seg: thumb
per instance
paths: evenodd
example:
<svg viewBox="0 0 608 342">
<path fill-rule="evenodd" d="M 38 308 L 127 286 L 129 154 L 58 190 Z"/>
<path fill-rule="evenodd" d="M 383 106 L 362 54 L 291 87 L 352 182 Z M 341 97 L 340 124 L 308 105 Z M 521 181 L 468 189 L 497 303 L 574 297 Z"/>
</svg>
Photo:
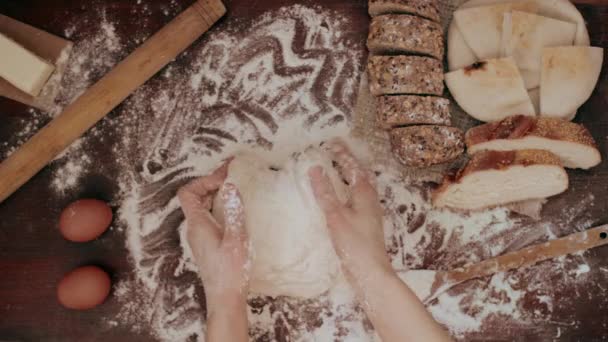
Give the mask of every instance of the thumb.
<svg viewBox="0 0 608 342">
<path fill-rule="evenodd" d="M 236 186 L 231 183 L 226 183 L 222 188 L 220 194 L 223 205 L 224 226 L 225 224 L 223 243 L 245 243 L 247 239 L 247 234 L 245 226 L 245 212 L 241 196 Z"/>
<path fill-rule="evenodd" d="M 206 248 L 212 249 L 218 246 L 221 238 L 219 226 L 207 208 L 206 199 L 199 196 L 187 188 L 182 188 L 178 193 L 178 198 L 183 212 L 184 212 L 187 228 L 187 240 L 193 251 L 198 250 L 202 245 Z"/>
<path fill-rule="evenodd" d="M 342 214 L 343 206 L 337 196 L 334 188 L 329 178 L 325 173 L 321 166 L 316 166 L 311 168 L 310 168 L 308 172 L 314 196 L 319 206 L 323 212 L 327 221 L 328 226 L 333 229 L 343 224 Z"/>
</svg>

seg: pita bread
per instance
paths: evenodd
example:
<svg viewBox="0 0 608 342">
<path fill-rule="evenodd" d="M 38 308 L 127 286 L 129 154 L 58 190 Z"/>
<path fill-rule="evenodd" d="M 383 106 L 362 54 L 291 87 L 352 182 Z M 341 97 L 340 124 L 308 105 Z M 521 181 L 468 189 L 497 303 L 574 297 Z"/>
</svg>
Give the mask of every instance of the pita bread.
<svg viewBox="0 0 608 342">
<path fill-rule="evenodd" d="M 545 48 L 542 55 L 540 101 L 541 115 L 566 119 L 573 119 L 572 114 L 585 102 L 589 99 L 596 85 L 602 68 L 603 58 L 603 48 L 594 47 L 573 46 L 569 47 L 559 47 Z"/>
<path fill-rule="evenodd" d="M 536 88 L 534 89 L 528 90 L 528 94 L 533 105 L 536 113 L 540 113 L 540 88 Z"/>
<path fill-rule="evenodd" d="M 454 23 L 452 23 L 448 29 L 447 43 L 448 47 L 447 53 L 448 63 L 448 67 L 450 71 L 461 69 L 478 61 L 477 57 L 475 55 L 464 39 L 464 38 Z"/>
<path fill-rule="evenodd" d="M 567 0 L 518 0 L 520 1 L 534 2 L 537 6 L 537 14 L 543 16 L 577 24 L 577 31 L 575 41 L 575 45 L 590 46 L 590 41 L 585 21 L 581 14 L 574 5 Z M 456 25 L 453 19 L 448 30 L 448 52 L 447 50 L 449 70 L 456 70 L 473 63 L 470 56 L 474 55 L 471 49 L 467 44 L 462 34 Z M 497 4 L 502 4 L 515 1 L 509 0 L 470 0 L 459 7 L 457 10 Z M 475 57 L 475 62 L 480 60 Z"/>
<path fill-rule="evenodd" d="M 504 14 L 502 48 L 503 52 L 503 56 L 512 56 L 521 72 L 527 89 L 537 88 L 540 83 L 540 66 L 543 48 L 557 46 L 569 46 L 573 44 L 575 37 L 577 28 L 575 24 L 533 14 L 517 11 Z"/>
<path fill-rule="evenodd" d="M 453 97 L 463 110 L 476 119 L 486 122 L 501 120 L 509 116 L 517 114 L 531 116 L 535 116 L 534 108 L 513 58 L 494 59 L 477 63 L 463 69 L 447 73 L 445 77 L 445 81 Z"/>
<path fill-rule="evenodd" d="M 501 42 L 504 14 L 516 10 L 520 10 L 535 13 L 537 6 L 531 2 L 519 2 L 515 3 L 505 3 L 458 10 L 454 13 L 454 22 L 462 34 L 467 44 L 471 49 L 479 60 L 483 60 L 500 57 Z"/>
<path fill-rule="evenodd" d="M 540 87 L 528 90 L 528 94 L 532 103 L 537 114 L 542 116 L 542 113 L 540 107 Z M 573 120 L 576 116 L 578 111 L 574 111 L 574 112 L 570 114 L 563 117 L 563 119 L 569 121 Z"/>
</svg>

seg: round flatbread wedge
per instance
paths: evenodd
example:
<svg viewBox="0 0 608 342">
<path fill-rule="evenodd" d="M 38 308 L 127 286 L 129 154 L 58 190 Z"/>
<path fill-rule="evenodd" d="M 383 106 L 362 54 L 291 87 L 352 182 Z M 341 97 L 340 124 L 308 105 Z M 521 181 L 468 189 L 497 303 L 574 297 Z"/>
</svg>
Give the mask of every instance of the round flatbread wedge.
<svg viewBox="0 0 608 342">
<path fill-rule="evenodd" d="M 541 70 L 540 107 L 541 116 L 555 117 L 569 120 L 573 119 L 573 115 L 582 104 L 589 99 L 598 81 L 603 62 L 603 49 L 596 47 L 571 46 L 569 47 L 561 47 L 545 48 L 543 52 Z"/>
<path fill-rule="evenodd" d="M 542 56 L 543 48 L 547 47 L 562 46 L 569 46 L 573 45 L 577 29 L 576 24 L 524 12 L 518 11 L 513 11 L 504 15 L 502 47 L 504 57 L 509 56 L 513 56 L 523 78 L 527 89 L 533 89 L 538 87 L 540 83 L 540 63 Z"/>
<path fill-rule="evenodd" d="M 522 79 L 513 59 L 509 58 L 495 59 L 476 63 L 468 67 L 455 71 L 450 72 L 445 75 L 445 81 L 453 97 L 463 110 L 473 117 L 481 121 L 488 122 L 501 120 L 509 116 L 517 114 L 531 116 L 535 116 L 534 107 L 526 90 Z"/>
<path fill-rule="evenodd" d="M 518 9 L 518 10 L 576 24 L 577 28 L 574 44 L 580 46 L 590 46 L 590 41 L 585 21 L 581 14 L 573 4 L 567 0 L 521 0 L 516 2 L 532 2 L 536 7 L 536 11 Z M 447 53 L 449 70 L 455 70 L 460 69 L 479 60 L 471 48 L 467 44 L 465 39 L 453 19 L 448 30 L 448 49 Z M 483 6 L 515 2 L 513 0 L 470 0 L 459 7 L 458 10 Z"/>
<path fill-rule="evenodd" d="M 467 44 L 471 49 L 479 60 L 483 60 L 487 59 L 500 57 L 501 47 L 502 31 L 504 14 L 516 10 L 536 13 L 537 6 L 532 2 L 510 2 L 484 6 L 462 9 L 460 9 L 454 12 L 454 21 Z"/>
</svg>

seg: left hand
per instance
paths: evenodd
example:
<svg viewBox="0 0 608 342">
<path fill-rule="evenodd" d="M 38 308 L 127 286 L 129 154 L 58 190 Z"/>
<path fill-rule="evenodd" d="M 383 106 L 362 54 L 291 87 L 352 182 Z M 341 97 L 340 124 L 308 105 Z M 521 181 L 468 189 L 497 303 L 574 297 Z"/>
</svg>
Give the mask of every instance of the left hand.
<svg viewBox="0 0 608 342">
<path fill-rule="evenodd" d="M 227 163 L 211 174 L 193 181 L 179 190 L 178 197 L 185 215 L 187 224 L 187 240 L 192 252 L 204 285 L 208 312 L 231 303 L 241 303 L 246 301 L 249 279 L 249 256 L 248 239 L 245 227 L 245 215 L 241 197 L 235 185 L 224 183 L 227 176 Z M 211 214 L 213 200 L 218 190 L 223 202 L 224 228 L 219 224 Z"/>
</svg>

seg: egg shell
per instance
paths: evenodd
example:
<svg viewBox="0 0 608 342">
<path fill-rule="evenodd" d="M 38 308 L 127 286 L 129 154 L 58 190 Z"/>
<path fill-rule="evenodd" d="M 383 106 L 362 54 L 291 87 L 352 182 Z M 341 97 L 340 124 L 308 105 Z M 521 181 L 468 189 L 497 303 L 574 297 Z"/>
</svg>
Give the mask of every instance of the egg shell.
<svg viewBox="0 0 608 342">
<path fill-rule="evenodd" d="M 98 267 L 94 266 L 84 266 L 76 269 L 65 275 L 58 285 L 57 290 L 57 297 L 60 304 L 69 309 L 81 310 L 85 310 L 93 308 L 103 303 L 110 293 L 111 285 L 111 281 L 109 275 L 104 271 Z"/>
<path fill-rule="evenodd" d="M 110 225 L 112 220 L 112 210 L 105 202 L 94 199 L 82 199 L 72 203 L 65 208 L 61 214 L 59 222 L 59 226 L 61 233 L 65 239 L 75 242 L 86 242 L 96 239 L 106 231 Z"/>
</svg>

